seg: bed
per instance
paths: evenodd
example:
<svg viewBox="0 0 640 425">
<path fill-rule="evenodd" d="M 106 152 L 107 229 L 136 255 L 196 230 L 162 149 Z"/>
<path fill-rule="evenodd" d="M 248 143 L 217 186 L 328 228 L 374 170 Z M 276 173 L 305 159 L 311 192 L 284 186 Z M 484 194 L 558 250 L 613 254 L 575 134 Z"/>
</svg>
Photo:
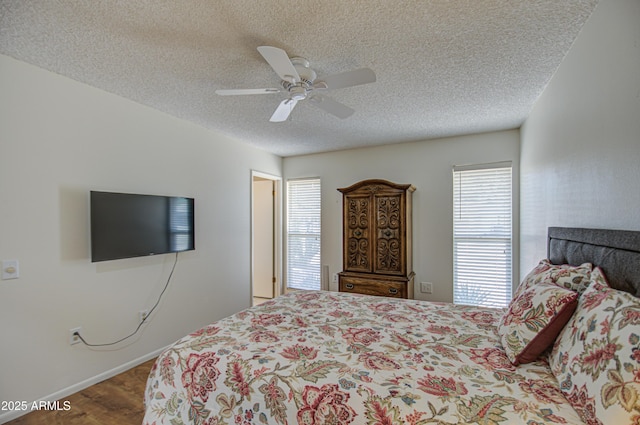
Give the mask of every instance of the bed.
<svg viewBox="0 0 640 425">
<path fill-rule="evenodd" d="M 495 309 L 322 291 L 289 293 L 211 324 L 179 340 L 160 355 L 150 373 L 145 394 L 145 424 L 542 424 L 640 424 L 640 239 L 640 232 L 566 228 L 549 228 L 548 259 L 541 260 L 518 287 L 508 309 Z"/>
</svg>

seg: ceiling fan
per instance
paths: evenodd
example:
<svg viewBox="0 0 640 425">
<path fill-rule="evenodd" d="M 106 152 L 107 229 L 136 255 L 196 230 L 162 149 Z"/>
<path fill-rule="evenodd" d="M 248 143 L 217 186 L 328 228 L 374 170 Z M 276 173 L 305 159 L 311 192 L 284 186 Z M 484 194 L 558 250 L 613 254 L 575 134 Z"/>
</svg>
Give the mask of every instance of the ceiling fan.
<svg viewBox="0 0 640 425">
<path fill-rule="evenodd" d="M 375 73 L 370 68 L 364 68 L 331 75 L 321 78 L 317 78 L 316 72 L 311 68 L 308 60 L 298 57 L 290 58 L 285 51 L 279 48 L 270 46 L 259 46 L 258 50 L 280 78 L 281 88 L 237 89 L 215 90 L 217 94 L 222 96 L 237 95 L 270 94 L 283 92 L 288 94 L 287 99 L 283 100 L 270 118 L 270 122 L 281 122 L 287 120 L 291 112 L 299 101 L 307 100 L 313 105 L 341 119 L 351 116 L 355 111 L 351 108 L 324 95 L 325 91 L 375 82 L 376 78 Z"/>
</svg>

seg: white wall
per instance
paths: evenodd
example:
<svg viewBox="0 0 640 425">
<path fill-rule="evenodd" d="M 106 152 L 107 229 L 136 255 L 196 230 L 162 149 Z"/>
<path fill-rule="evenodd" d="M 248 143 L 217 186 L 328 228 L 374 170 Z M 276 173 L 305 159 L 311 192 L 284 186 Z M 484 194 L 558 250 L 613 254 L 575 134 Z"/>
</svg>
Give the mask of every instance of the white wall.
<svg viewBox="0 0 640 425">
<path fill-rule="evenodd" d="M 452 302 L 452 259 L 452 166 L 513 160 L 516 211 L 514 237 L 514 258 L 518 258 L 517 247 L 517 208 L 519 204 L 517 193 L 519 169 L 519 131 L 508 131 L 352 150 L 284 158 L 284 175 L 286 179 L 305 177 L 320 177 L 322 186 L 322 264 L 329 266 L 330 276 L 342 270 L 342 198 L 337 188 L 346 187 L 363 179 L 380 178 L 399 183 L 411 183 L 418 189 L 413 193 L 414 257 L 414 269 L 416 276 L 415 299 Z M 419 286 L 420 281 L 434 282 L 434 291 L 432 295 L 420 293 Z M 337 284 L 331 280 L 329 288 L 337 290 Z M 518 277 L 516 264 L 514 276 Z"/>
<path fill-rule="evenodd" d="M 521 273 L 526 273 L 540 259 L 546 255 L 546 227 L 551 226 L 565 226 L 640 230 L 640 0 L 601 0 L 521 129 Z"/>
<path fill-rule="evenodd" d="M 251 169 L 281 176 L 281 158 L 140 105 L 4 56 L 0 56 L 0 260 L 20 260 L 20 279 L 0 281 L 0 400 L 39 400 L 129 362 L 139 361 L 193 330 L 250 305 L 250 207 Z M 196 207 L 196 251 L 181 253 L 172 281 L 158 310 L 139 336 L 118 348 L 92 349 L 67 343 L 69 329 L 81 325 L 85 339 L 99 343 L 119 339 L 135 329 L 139 310 L 151 308 L 167 280 L 174 257 L 169 255 L 95 263 L 90 262 L 88 207 L 88 190 L 102 190 L 195 197 Z"/>
</svg>

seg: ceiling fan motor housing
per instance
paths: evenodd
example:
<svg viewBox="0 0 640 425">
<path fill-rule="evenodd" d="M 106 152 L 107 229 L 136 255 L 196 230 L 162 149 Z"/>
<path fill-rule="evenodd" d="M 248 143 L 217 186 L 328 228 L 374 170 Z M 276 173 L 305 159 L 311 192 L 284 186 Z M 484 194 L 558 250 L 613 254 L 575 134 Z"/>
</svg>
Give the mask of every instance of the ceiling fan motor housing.
<svg viewBox="0 0 640 425">
<path fill-rule="evenodd" d="M 297 57 L 290 59 L 295 68 L 300 78 L 290 81 L 282 80 L 281 83 L 284 89 L 288 91 L 290 98 L 297 101 L 304 100 L 313 88 L 313 83 L 317 77 L 317 75 L 315 71 L 309 67 L 309 61 L 303 58 Z"/>
</svg>

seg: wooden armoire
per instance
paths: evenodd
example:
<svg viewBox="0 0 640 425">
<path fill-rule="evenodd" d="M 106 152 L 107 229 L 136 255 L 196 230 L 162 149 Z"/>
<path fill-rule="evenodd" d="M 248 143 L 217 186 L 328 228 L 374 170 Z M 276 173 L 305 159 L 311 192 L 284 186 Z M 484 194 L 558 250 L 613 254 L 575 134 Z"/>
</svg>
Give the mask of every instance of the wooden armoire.
<svg viewBox="0 0 640 425">
<path fill-rule="evenodd" d="M 375 179 L 362 181 L 345 188 L 338 189 L 343 195 L 343 271 L 339 273 L 339 291 L 402 298 L 413 298 L 414 276 L 412 264 L 412 194 L 416 188 L 410 184 L 397 184 L 384 180 Z"/>
</svg>

